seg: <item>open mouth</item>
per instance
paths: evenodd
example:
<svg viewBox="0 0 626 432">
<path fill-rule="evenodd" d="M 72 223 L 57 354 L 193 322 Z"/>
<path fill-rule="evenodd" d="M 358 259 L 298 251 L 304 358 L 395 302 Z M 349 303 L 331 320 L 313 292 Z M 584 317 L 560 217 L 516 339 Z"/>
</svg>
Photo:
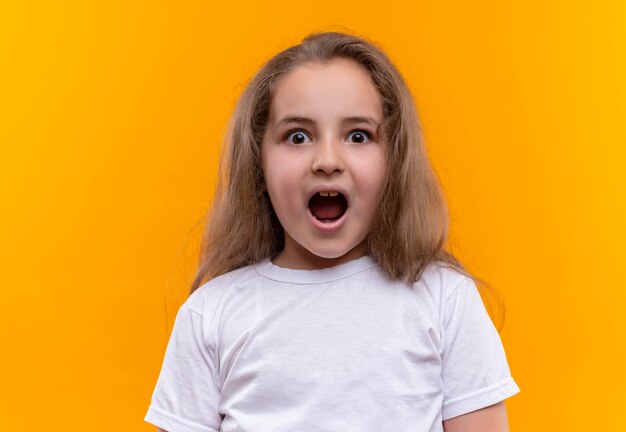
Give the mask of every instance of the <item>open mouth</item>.
<svg viewBox="0 0 626 432">
<path fill-rule="evenodd" d="M 341 218 L 345 212 L 348 206 L 346 198 L 339 192 L 329 192 L 319 192 L 313 195 L 309 201 L 308 205 L 312 215 L 318 220 L 323 223 L 331 223 Z"/>
</svg>

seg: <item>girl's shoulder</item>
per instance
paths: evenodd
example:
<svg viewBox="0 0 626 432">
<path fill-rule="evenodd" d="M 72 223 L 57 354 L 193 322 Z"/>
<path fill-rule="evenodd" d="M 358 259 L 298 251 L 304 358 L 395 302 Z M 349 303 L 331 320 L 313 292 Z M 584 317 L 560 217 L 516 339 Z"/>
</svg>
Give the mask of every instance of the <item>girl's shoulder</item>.
<svg viewBox="0 0 626 432">
<path fill-rule="evenodd" d="M 427 265 L 419 279 L 413 284 L 412 288 L 417 292 L 425 293 L 431 297 L 441 301 L 445 301 L 461 286 L 465 284 L 473 284 L 473 280 L 463 273 L 446 262 L 442 261 L 433 261 Z"/>
<path fill-rule="evenodd" d="M 258 276 L 254 269 L 254 263 L 231 271 L 211 279 L 200 286 L 194 292 L 193 291 L 180 308 L 186 307 L 200 314 L 206 313 L 206 307 L 211 305 L 216 306 L 229 290 L 234 286 L 238 285 Z"/>
</svg>

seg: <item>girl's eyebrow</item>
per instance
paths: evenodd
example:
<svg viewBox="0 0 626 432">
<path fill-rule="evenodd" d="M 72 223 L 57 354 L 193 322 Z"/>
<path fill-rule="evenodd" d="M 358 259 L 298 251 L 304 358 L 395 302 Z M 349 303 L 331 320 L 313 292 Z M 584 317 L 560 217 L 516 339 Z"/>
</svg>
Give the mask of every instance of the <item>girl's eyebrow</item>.
<svg viewBox="0 0 626 432">
<path fill-rule="evenodd" d="M 373 118 L 365 116 L 352 116 L 350 117 L 346 117 L 342 119 L 342 124 L 355 124 L 364 123 L 369 124 L 375 127 L 379 125 Z M 294 116 L 289 116 L 284 118 L 277 123 L 277 126 L 290 123 L 302 123 L 314 125 L 315 121 L 311 119 L 306 117 Z"/>
</svg>

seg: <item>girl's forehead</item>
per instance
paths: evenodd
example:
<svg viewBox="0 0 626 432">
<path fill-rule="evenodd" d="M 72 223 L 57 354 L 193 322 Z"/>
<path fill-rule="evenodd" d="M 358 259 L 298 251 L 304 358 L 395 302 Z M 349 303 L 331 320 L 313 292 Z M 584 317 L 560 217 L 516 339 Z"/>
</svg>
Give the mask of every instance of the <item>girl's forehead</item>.
<svg viewBox="0 0 626 432">
<path fill-rule="evenodd" d="M 340 118 L 353 117 L 369 117 L 377 123 L 381 123 L 383 114 L 381 97 L 370 75 L 362 66 L 351 60 L 337 59 L 327 63 L 309 63 L 299 66 L 282 77 L 274 89 L 270 105 L 270 120 L 275 123 L 281 122 L 284 117 L 305 117 L 314 119 L 317 117 Z"/>
</svg>

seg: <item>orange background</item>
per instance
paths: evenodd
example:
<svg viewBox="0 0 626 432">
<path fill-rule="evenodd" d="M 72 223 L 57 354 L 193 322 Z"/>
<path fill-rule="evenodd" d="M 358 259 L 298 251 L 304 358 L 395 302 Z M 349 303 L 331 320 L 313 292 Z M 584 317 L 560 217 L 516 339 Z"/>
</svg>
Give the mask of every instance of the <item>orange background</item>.
<svg viewBox="0 0 626 432">
<path fill-rule="evenodd" d="M 624 264 L 626 106 L 626 8 L 623 1 L 527 1 L 373 2 L 225 2 L 34 2 L 9 0 L 0 4 L 0 226 L 2 275 L 0 383 L 0 431 L 152 431 L 155 427 L 143 422 L 177 308 L 184 301 L 192 275 L 201 219 L 214 191 L 219 140 L 235 102 L 247 80 L 266 59 L 315 30 L 353 30 L 380 43 L 404 75 L 415 96 L 433 163 L 442 180 L 451 209 L 451 245 L 468 267 L 505 295 L 507 320 L 501 333 L 512 373 L 522 392 L 506 401 L 511 431 L 573 431 L 624 430 L 626 336 Z"/>
</svg>

